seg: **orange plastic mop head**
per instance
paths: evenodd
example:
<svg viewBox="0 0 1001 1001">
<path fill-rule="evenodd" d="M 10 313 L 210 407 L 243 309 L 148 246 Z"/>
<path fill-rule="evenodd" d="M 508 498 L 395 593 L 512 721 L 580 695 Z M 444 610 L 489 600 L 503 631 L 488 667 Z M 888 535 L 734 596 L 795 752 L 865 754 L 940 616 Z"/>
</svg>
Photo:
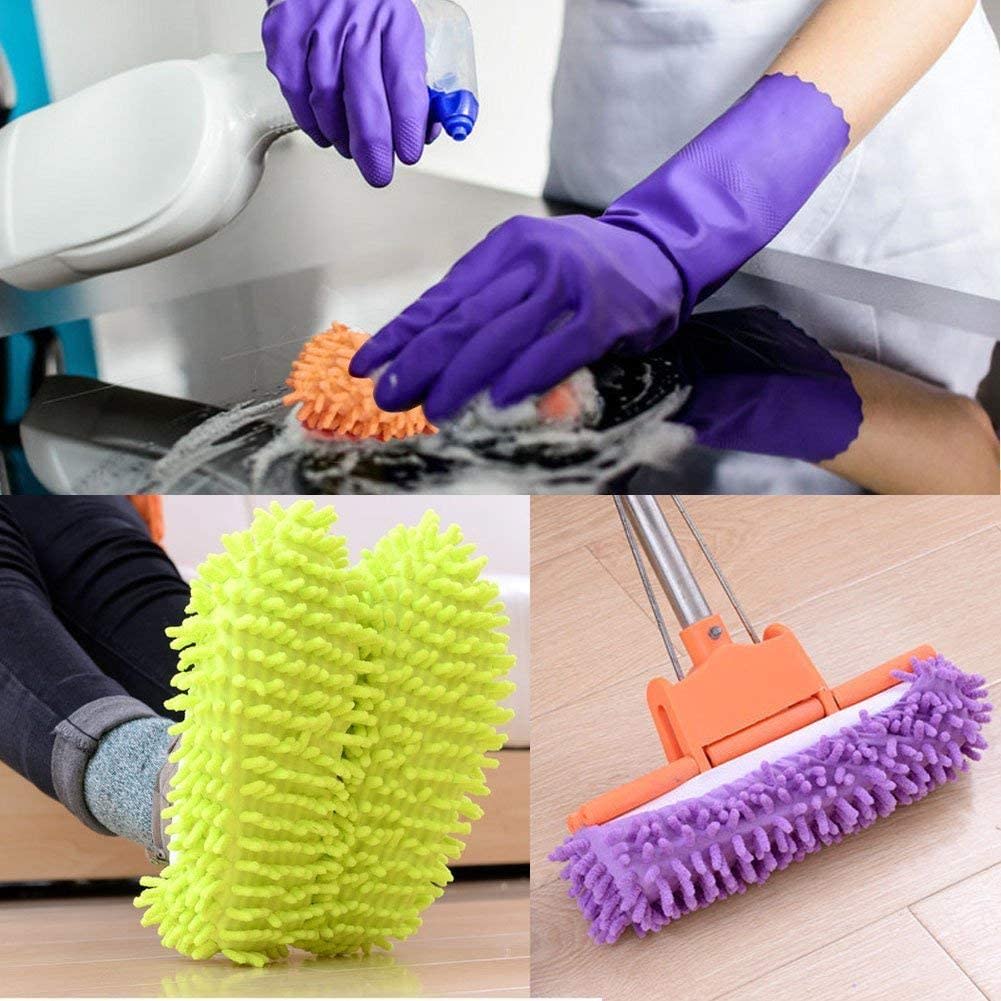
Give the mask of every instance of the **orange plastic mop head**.
<svg viewBox="0 0 1001 1001">
<path fill-rule="evenodd" d="M 368 336 L 336 322 L 327 330 L 310 339 L 295 362 L 287 385 L 293 390 L 283 400 L 286 406 L 299 405 L 298 419 L 307 430 L 327 436 L 386 441 L 436 433 L 437 429 L 428 421 L 420 407 L 401 413 L 392 413 L 380 409 L 374 400 L 374 383 L 368 379 L 352 377 L 347 370 L 351 359 Z"/>
<path fill-rule="evenodd" d="M 654 678 L 647 687 L 647 703 L 669 764 L 583 804 L 566 822 L 571 833 L 590 825 L 607 823 L 669 792 L 698 775 L 896 686 L 899 672 L 909 672 L 913 663 L 937 656 L 932 646 L 920 646 L 833 688 L 829 687 L 791 630 L 777 623 L 767 627 L 760 644 L 733 643 L 720 616 L 713 615 L 681 631 L 681 638 L 694 664 L 687 678 L 673 685 L 661 677 Z"/>
</svg>

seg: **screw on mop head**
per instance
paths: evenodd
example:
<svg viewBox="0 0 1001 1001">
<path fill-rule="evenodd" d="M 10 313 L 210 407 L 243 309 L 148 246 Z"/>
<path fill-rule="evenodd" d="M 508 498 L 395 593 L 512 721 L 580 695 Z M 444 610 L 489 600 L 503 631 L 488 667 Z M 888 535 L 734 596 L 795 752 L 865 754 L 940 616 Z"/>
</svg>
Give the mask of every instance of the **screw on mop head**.
<svg viewBox="0 0 1001 1001">
<path fill-rule="evenodd" d="M 287 384 L 293 391 L 282 400 L 288 407 L 301 404 L 297 417 L 307 430 L 324 435 L 388 441 L 437 432 L 419 407 L 400 413 L 387 412 L 378 407 L 374 398 L 374 383 L 368 379 L 357 379 L 349 374 L 348 367 L 354 354 L 368 337 L 341 324 L 335 324 L 309 340 L 295 362 Z"/>
<path fill-rule="evenodd" d="M 789 630 L 772 625 L 755 648 L 732 644 L 715 615 L 681 633 L 697 666 L 676 686 L 654 678 L 647 696 L 671 764 L 585 805 L 567 823 L 573 833 L 550 857 L 566 864 L 561 873 L 598 943 L 613 943 L 629 926 L 641 937 L 690 912 L 739 892 L 827 845 L 835 843 L 959 776 L 987 745 L 980 731 L 991 718 L 984 679 L 961 671 L 926 646 L 831 690 L 826 688 Z M 745 714 L 725 694 L 739 677 L 738 692 L 754 703 Z M 776 688 L 761 690 L 769 675 Z M 852 725 L 835 726 L 850 713 Z"/>
<path fill-rule="evenodd" d="M 236 962 L 258 966 L 285 956 L 290 946 L 326 956 L 363 953 L 409 935 L 420 925 L 419 911 L 440 894 L 450 876 L 445 863 L 464 847 L 452 834 L 469 831 L 459 818 L 480 813 L 467 796 L 487 794 L 482 769 L 492 764 L 484 755 L 504 743 L 495 727 L 511 716 L 497 704 L 513 687 L 502 679 L 510 666 L 497 587 L 479 578 L 483 560 L 473 560 L 456 527 L 439 534 L 435 516 L 428 514 L 417 529 L 397 529 L 355 568 L 349 568 L 344 539 L 328 535 L 336 514 L 305 501 L 257 512 L 251 528 L 224 538 L 225 553 L 210 556 L 198 571 L 185 623 L 169 631 L 180 654 L 174 685 L 182 692 L 167 703 L 185 715 L 171 730 L 181 734 L 167 810 L 171 863 L 159 876 L 144 878 L 137 906 L 147 908 L 142 923 L 158 925 L 163 944 L 196 959 L 222 953 Z"/>
</svg>

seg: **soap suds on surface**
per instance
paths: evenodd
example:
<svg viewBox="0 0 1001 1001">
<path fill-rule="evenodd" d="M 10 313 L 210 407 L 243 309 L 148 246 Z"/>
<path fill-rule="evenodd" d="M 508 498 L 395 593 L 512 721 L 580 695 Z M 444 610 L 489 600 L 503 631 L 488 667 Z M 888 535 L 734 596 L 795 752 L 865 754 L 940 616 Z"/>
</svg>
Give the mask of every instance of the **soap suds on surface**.
<svg viewBox="0 0 1001 1001">
<path fill-rule="evenodd" d="M 692 434 L 686 427 L 668 422 L 687 397 L 688 388 L 677 388 L 648 409 L 612 427 L 600 430 L 586 425 L 597 421 L 602 408 L 589 372 L 581 372 L 570 381 L 581 409 L 570 407 L 560 420 L 541 421 L 535 400 L 500 411 L 483 398 L 474 401 L 458 419 L 441 427 L 437 435 L 413 437 L 404 441 L 323 441 L 308 434 L 279 398 L 243 403 L 210 419 L 183 438 L 154 466 L 143 491 L 164 493 L 210 488 L 215 481 L 239 492 L 393 493 L 402 492 L 591 493 L 607 491 L 641 465 L 665 466 L 691 443 Z"/>
<path fill-rule="evenodd" d="M 496 492 L 501 493 L 606 492 L 618 489 L 641 466 L 667 467 L 692 441 L 691 431 L 670 421 L 689 395 L 670 346 L 641 357 L 609 357 L 578 371 L 551 391 L 502 410 L 493 406 L 484 392 L 436 433 L 418 408 L 403 415 L 381 412 L 374 401 L 372 380 L 350 378 L 347 365 L 366 335 L 337 324 L 307 342 L 288 382 L 294 392 L 283 398 L 244 402 L 214 416 L 188 434 L 157 462 L 141 491 L 161 493 L 199 491 L 302 493 Z"/>
</svg>

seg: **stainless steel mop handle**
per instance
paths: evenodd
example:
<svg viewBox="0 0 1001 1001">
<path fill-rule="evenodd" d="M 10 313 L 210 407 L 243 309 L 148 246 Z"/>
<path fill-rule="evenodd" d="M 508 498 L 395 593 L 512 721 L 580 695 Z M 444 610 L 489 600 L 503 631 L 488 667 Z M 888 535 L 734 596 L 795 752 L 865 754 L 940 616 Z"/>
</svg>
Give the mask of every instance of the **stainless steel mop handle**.
<svg viewBox="0 0 1001 1001">
<path fill-rule="evenodd" d="M 630 523 L 678 620 L 683 628 L 707 618 L 711 613 L 707 602 L 654 495 L 633 495 L 620 497 Z"/>
</svg>

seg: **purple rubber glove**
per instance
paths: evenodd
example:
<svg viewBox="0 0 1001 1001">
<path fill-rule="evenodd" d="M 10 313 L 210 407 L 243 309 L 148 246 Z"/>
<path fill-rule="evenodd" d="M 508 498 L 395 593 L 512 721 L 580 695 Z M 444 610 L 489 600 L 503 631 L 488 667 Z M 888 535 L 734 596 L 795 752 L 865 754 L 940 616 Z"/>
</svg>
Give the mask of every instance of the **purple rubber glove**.
<svg viewBox="0 0 1001 1001">
<path fill-rule="evenodd" d="M 831 353 L 780 314 L 763 307 L 697 314 L 680 330 L 672 343 L 683 380 L 693 387 L 685 406 L 670 419 L 694 428 L 698 444 L 714 448 L 793 458 L 814 462 L 831 459 L 845 451 L 858 434 L 863 418 L 861 399 L 840 362 Z"/>
<path fill-rule="evenodd" d="M 335 147 L 343 156 L 354 159 L 368 183 L 378 188 L 390 184 L 394 171 L 394 154 L 407 165 L 418 163 L 428 136 L 429 103 L 424 26 L 412 0 L 270 0 L 262 28 L 268 67 L 278 80 L 297 124 L 321 147 Z"/>
<path fill-rule="evenodd" d="M 550 388 L 577 369 L 614 349 L 644 353 L 672 336 L 697 303 L 717 288 L 786 225 L 840 158 L 849 141 L 849 128 L 840 110 L 812 85 L 793 77 L 774 75 L 762 78 L 746 95 L 655 173 L 616 202 L 600 218 L 513 219 L 496 228 L 437 285 L 369 341 L 352 360 L 351 373 L 362 377 L 389 363 L 377 386 L 376 401 L 387 410 L 403 410 L 421 402 L 430 420 L 439 421 L 455 414 L 474 396 L 489 387 L 494 403 L 503 407 Z"/>
</svg>

